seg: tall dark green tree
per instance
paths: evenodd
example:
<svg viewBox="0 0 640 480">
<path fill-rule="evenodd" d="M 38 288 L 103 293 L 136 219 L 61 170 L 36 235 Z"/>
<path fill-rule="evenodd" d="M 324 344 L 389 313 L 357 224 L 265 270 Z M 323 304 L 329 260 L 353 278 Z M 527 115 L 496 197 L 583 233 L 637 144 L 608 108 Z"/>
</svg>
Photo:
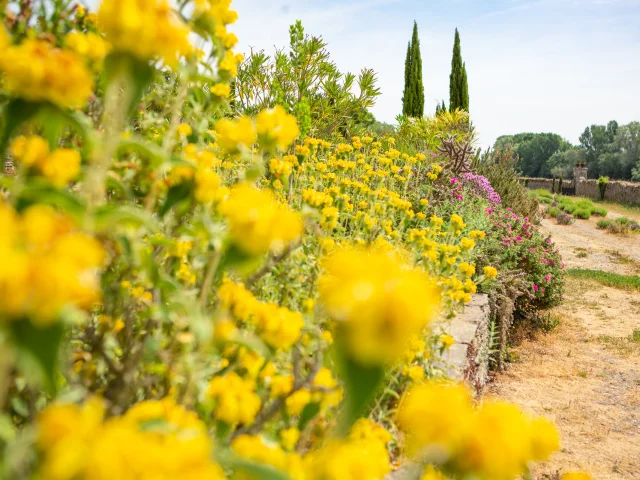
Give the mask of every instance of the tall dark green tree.
<svg viewBox="0 0 640 480">
<path fill-rule="evenodd" d="M 424 114 L 424 90 L 422 70 L 422 65 L 417 23 L 414 20 L 414 25 L 412 39 L 408 47 L 405 63 L 405 82 L 403 96 L 403 106 L 402 111 L 403 115 L 411 117 L 422 117 Z"/>
<path fill-rule="evenodd" d="M 468 84 L 466 71 L 466 67 L 462 61 L 459 31 L 456 28 L 455 33 L 451 67 L 450 82 L 450 101 L 449 110 L 453 111 L 459 108 L 468 112 L 469 107 Z"/>
</svg>

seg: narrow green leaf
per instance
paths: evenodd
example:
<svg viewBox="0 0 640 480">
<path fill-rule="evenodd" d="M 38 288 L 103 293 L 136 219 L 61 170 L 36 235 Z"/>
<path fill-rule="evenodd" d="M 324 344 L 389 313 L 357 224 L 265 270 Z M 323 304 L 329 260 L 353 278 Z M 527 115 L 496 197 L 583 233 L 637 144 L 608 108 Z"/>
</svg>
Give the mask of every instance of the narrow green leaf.
<svg viewBox="0 0 640 480">
<path fill-rule="evenodd" d="M 29 102 L 19 99 L 13 99 L 5 106 L 0 117 L 2 117 L 4 120 L 0 134 L 0 156 L 4 157 L 5 152 L 11 137 L 23 124 L 30 120 L 38 114 L 43 104 Z"/>
<path fill-rule="evenodd" d="M 48 390 L 54 392 L 56 387 L 55 382 L 55 376 L 57 372 L 58 358 L 59 349 L 64 333 L 64 328 L 62 323 L 58 322 L 48 326 L 40 327 L 35 326 L 27 319 L 10 323 L 10 330 L 15 343 L 21 351 L 31 356 L 38 364 L 41 367 Z"/>
<path fill-rule="evenodd" d="M 270 466 L 254 462 L 243 458 L 230 451 L 219 452 L 216 459 L 223 468 L 231 469 L 235 472 L 241 472 L 245 474 L 250 478 L 253 478 L 261 480 L 287 480 L 290 478 L 286 474 L 277 470 Z"/>
<path fill-rule="evenodd" d="M 193 190 L 193 181 L 186 181 L 174 186 L 169 189 L 165 202 L 160 209 L 159 213 L 162 218 L 168 211 L 184 200 L 190 197 L 191 193 Z"/>
<path fill-rule="evenodd" d="M 20 192 L 20 196 L 17 203 L 18 209 L 22 210 L 35 203 L 49 205 L 58 208 L 63 211 L 72 216 L 79 217 L 85 212 L 86 206 L 83 200 L 66 190 L 56 188 L 45 182 L 36 180 L 30 183 Z"/>
<path fill-rule="evenodd" d="M 152 232 L 158 231 L 160 227 L 159 222 L 144 210 L 130 206 L 113 206 L 109 205 L 102 208 L 96 212 L 95 221 L 95 227 L 97 231 L 103 232 L 116 230 L 119 225 L 126 224 L 136 226 L 142 226 Z"/>
<path fill-rule="evenodd" d="M 311 420 L 317 416 L 320 411 L 320 403 L 310 403 L 306 405 L 301 413 L 300 418 L 298 424 L 298 428 L 301 432 Z"/>
<path fill-rule="evenodd" d="M 160 166 L 165 161 L 165 155 L 161 148 L 144 140 L 143 138 L 133 135 L 131 137 L 121 140 L 118 147 L 118 154 L 121 155 L 130 152 L 135 152 L 147 159 L 153 168 Z"/>
</svg>

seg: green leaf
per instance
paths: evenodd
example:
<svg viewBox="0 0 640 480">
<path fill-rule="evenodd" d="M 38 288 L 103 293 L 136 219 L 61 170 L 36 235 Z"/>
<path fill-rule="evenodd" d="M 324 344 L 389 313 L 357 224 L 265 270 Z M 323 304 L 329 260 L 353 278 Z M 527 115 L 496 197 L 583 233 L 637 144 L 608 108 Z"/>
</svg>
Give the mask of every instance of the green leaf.
<svg viewBox="0 0 640 480">
<path fill-rule="evenodd" d="M 41 368 L 44 375 L 46 386 L 50 392 L 55 392 L 55 377 L 57 370 L 59 349 L 64 333 L 64 328 L 61 322 L 57 322 L 52 325 L 40 327 L 34 325 L 29 321 L 24 319 L 10 323 L 10 330 L 14 341 L 20 350 L 33 358 Z"/>
<path fill-rule="evenodd" d="M 0 116 L 4 119 L 3 125 L 0 134 L 0 156 L 4 157 L 5 152 L 10 138 L 23 124 L 30 120 L 38 114 L 43 104 L 30 102 L 20 99 L 13 99 L 5 106 Z"/>
<path fill-rule="evenodd" d="M 91 119 L 86 115 L 79 111 L 69 111 L 57 109 L 57 112 L 63 122 L 69 125 L 83 140 L 83 149 L 88 156 L 92 151 L 96 143 L 95 132 Z"/>
<path fill-rule="evenodd" d="M 179 203 L 188 198 L 189 198 L 193 190 L 193 181 L 186 181 L 174 186 L 173 186 L 168 190 L 166 199 L 164 205 L 160 209 L 159 213 L 162 218 L 171 209 Z"/>
<path fill-rule="evenodd" d="M 246 474 L 249 478 L 253 478 L 257 480 L 287 480 L 290 478 L 284 473 L 279 471 L 268 465 L 257 463 L 241 457 L 230 451 L 226 451 L 224 452 L 219 452 L 216 459 L 223 468 L 231 469 L 235 472 L 241 472 Z"/>
<path fill-rule="evenodd" d="M 113 52 L 105 58 L 104 67 L 104 79 L 108 84 L 124 77 L 128 83 L 131 90 L 130 101 L 127 109 L 130 111 L 134 109 L 152 80 L 156 69 L 151 65 L 149 61 L 141 60 L 133 56 L 119 52 Z"/>
<path fill-rule="evenodd" d="M 158 231 L 160 228 L 159 222 L 144 210 L 130 206 L 115 206 L 109 205 L 97 210 L 95 218 L 95 227 L 97 231 L 105 232 L 115 230 L 120 225 L 126 224 L 141 227 L 141 226 L 152 232 Z"/>
<path fill-rule="evenodd" d="M 155 168 L 161 165 L 165 159 L 165 155 L 161 148 L 154 144 L 147 142 L 140 136 L 131 136 L 131 137 L 121 140 L 118 147 L 118 156 L 128 152 L 134 152 L 149 160 L 152 167 Z"/>
<path fill-rule="evenodd" d="M 342 351 L 339 354 L 342 377 L 345 385 L 345 400 L 342 407 L 341 418 L 338 425 L 338 435 L 346 435 L 353 424 L 364 412 L 367 407 L 370 403 L 379 387 L 385 375 L 385 371 L 382 366 L 372 365 L 363 365 L 355 361 Z"/>
<path fill-rule="evenodd" d="M 22 210 L 33 204 L 46 204 L 57 208 L 77 218 L 84 214 L 86 207 L 85 202 L 67 190 L 58 189 L 45 182 L 36 180 L 25 187 L 20 193 L 17 204 L 18 210 Z"/>
<path fill-rule="evenodd" d="M 311 420 L 317 416 L 320 411 L 320 403 L 314 402 L 316 403 L 310 403 L 306 405 L 301 413 L 300 418 L 298 424 L 298 430 L 302 431 L 305 427 Z"/>
</svg>

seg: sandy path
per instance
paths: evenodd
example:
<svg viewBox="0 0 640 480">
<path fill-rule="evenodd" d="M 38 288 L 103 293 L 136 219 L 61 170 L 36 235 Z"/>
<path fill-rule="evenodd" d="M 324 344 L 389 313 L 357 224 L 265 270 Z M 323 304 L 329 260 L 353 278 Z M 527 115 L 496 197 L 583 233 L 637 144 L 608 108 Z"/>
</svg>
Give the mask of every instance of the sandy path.
<svg viewBox="0 0 640 480">
<path fill-rule="evenodd" d="M 533 473 L 535 479 L 555 479 L 557 474 L 569 470 L 587 470 L 597 479 L 640 479 L 640 338 L 634 339 L 634 329 L 640 331 L 640 293 L 631 293 L 575 279 L 568 279 L 564 304 L 552 311 L 562 324 L 550 334 L 541 334 L 533 341 L 527 340 L 512 351 L 516 359 L 507 372 L 498 375 L 488 393 L 519 404 L 525 409 L 555 421 L 562 436 L 562 450 L 547 463 L 537 466 Z M 596 220 L 578 221 L 572 226 L 557 226 L 554 221 L 543 220 L 543 227 L 552 234 L 560 247 L 567 268 L 588 268 L 630 275 L 640 273 L 640 235 L 622 237 L 602 232 L 595 228 Z"/>
</svg>

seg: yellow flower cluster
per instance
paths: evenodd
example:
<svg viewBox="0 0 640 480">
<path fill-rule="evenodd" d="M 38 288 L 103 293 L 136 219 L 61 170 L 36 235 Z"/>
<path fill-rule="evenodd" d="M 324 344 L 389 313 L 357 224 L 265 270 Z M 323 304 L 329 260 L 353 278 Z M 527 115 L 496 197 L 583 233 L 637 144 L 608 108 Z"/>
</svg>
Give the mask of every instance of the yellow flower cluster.
<svg viewBox="0 0 640 480">
<path fill-rule="evenodd" d="M 366 249 L 356 248 L 343 248 L 330 254 L 322 263 L 324 274 L 319 281 L 320 296 L 325 309 L 344 332 L 344 339 L 351 354 L 362 363 L 383 363 L 393 361 L 401 356 L 412 335 L 421 333 L 440 308 L 440 292 L 435 282 L 419 269 L 404 266 L 397 255 L 379 248 Z"/>
<path fill-rule="evenodd" d="M 169 65 L 175 65 L 179 57 L 188 54 L 192 49 L 188 39 L 189 30 L 173 12 L 168 0 L 103 0 L 98 13 L 98 22 L 107 39 L 113 46 L 114 50 L 130 54 L 142 60 L 154 60 L 159 58 Z"/>
<path fill-rule="evenodd" d="M 218 290 L 218 295 L 224 308 L 228 310 L 239 320 L 255 325 L 260 335 L 266 343 L 277 349 L 288 349 L 299 339 L 304 322 L 301 314 L 274 303 L 260 302 L 243 286 L 226 279 Z"/>
<path fill-rule="evenodd" d="M 498 274 L 498 272 L 496 268 L 489 266 L 485 266 L 483 270 L 484 273 L 487 278 L 496 278 Z"/>
<path fill-rule="evenodd" d="M 110 45 L 99 35 L 91 32 L 85 34 L 80 32 L 75 31 L 67 34 L 64 39 L 65 46 L 83 58 L 88 58 L 93 64 L 100 64 L 108 53 L 110 49 Z"/>
<path fill-rule="evenodd" d="M 296 117 L 287 113 L 284 108 L 279 105 L 273 108 L 264 110 L 259 113 L 256 118 L 257 134 L 262 146 L 266 148 L 277 147 L 283 150 L 287 149 L 295 140 L 299 136 L 300 132 Z"/>
<path fill-rule="evenodd" d="M 290 479 L 295 480 L 302 480 L 306 478 L 302 459 L 298 454 L 285 452 L 276 444 L 268 444 L 259 436 L 241 435 L 234 439 L 231 445 L 234 452 L 246 459 L 251 460 L 257 463 L 267 465 L 287 474 Z M 233 476 L 245 480 L 256 478 L 250 475 L 243 475 L 241 473 Z"/>
<path fill-rule="evenodd" d="M 4 89 L 13 95 L 34 102 L 50 102 L 60 107 L 82 107 L 93 92 L 93 81 L 91 73 L 85 65 L 83 60 L 71 51 L 57 48 L 45 41 L 28 39 L 21 44 L 4 48 L 0 44 L 0 72 L 4 72 Z"/>
<path fill-rule="evenodd" d="M 228 221 L 231 240 L 240 250 L 249 255 L 261 255 L 270 251 L 275 252 L 281 251 L 288 245 L 301 237 L 304 227 L 302 217 L 284 204 L 278 202 L 271 191 L 257 189 L 248 184 L 242 183 L 233 187 L 228 198 L 221 205 L 221 212 Z"/>
<path fill-rule="evenodd" d="M 222 468 L 211 460 L 212 445 L 205 426 L 194 413 L 186 410 L 172 400 L 148 401 L 137 404 L 123 416 L 104 419 L 105 413 L 102 400 L 94 398 L 82 406 L 66 404 L 55 404 L 45 409 L 38 417 L 38 445 L 44 455 L 39 477 L 51 480 L 106 480 L 110 479 L 133 480 L 152 480 L 183 478 L 206 478 L 214 480 L 225 478 Z"/>
<path fill-rule="evenodd" d="M 528 462 L 545 460 L 559 448 L 559 435 L 552 423 L 540 417 L 529 417 L 512 404 L 488 400 L 479 408 L 473 408 L 470 394 L 466 387 L 460 384 L 453 385 L 431 382 L 412 387 L 401 400 L 396 420 L 398 426 L 405 434 L 405 449 L 408 455 L 430 462 L 435 462 L 447 470 L 461 476 L 495 480 L 511 480 L 526 471 Z"/>
<path fill-rule="evenodd" d="M 260 398 L 255 391 L 255 382 L 250 379 L 244 379 L 234 372 L 221 376 L 217 376 L 212 379 L 207 390 L 207 397 L 213 399 L 215 402 L 214 414 L 216 418 L 230 425 L 243 424 L 251 424 L 260 408 L 261 404 Z"/>
<path fill-rule="evenodd" d="M 40 137 L 36 136 L 30 136 L 28 137 L 20 136 L 13 141 L 10 148 L 11 153 L 14 159 L 28 167 L 34 167 L 38 169 L 42 175 L 48 179 L 56 186 L 60 188 L 64 186 L 77 177 L 80 171 L 81 159 L 79 152 L 75 150 L 66 148 L 58 148 L 50 152 L 48 143 Z"/>
<path fill-rule="evenodd" d="M 222 149 L 228 153 L 236 153 L 244 148 L 247 149 L 253 145 L 257 139 L 256 127 L 252 119 L 247 116 L 242 116 L 236 120 L 224 118 L 218 121 L 215 126 L 215 133 L 216 141 Z"/>
<path fill-rule="evenodd" d="M 77 231 L 70 219 L 56 212 L 53 208 L 41 205 L 33 205 L 19 214 L 0 200 L 0 256 L 3 260 L 0 264 L 0 319 L 15 319 L 27 316 L 34 324 L 45 325 L 56 321 L 62 309 L 69 306 L 89 309 L 99 298 L 99 288 L 98 269 L 103 265 L 105 254 L 101 246 L 96 240 Z"/>
</svg>

